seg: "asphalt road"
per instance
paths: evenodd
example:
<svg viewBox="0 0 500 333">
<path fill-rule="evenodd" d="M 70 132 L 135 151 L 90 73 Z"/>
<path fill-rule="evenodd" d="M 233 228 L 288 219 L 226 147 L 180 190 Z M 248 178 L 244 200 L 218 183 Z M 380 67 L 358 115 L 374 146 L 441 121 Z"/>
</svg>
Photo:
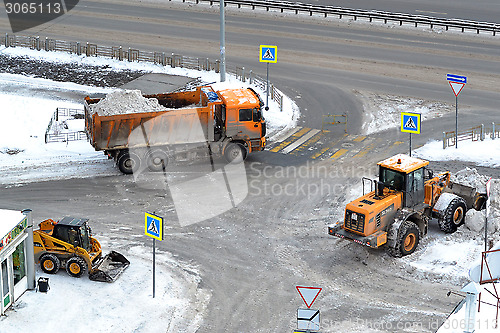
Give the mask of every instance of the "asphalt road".
<svg viewBox="0 0 500 333">
<path fill-rule="evenodd" d="M 36 220 L 68 214 L 87 216 L 96 222 L 95 232 L 105 232 L 109 221 L 132 227 L 131 231 L 115 236 L 124 239 L 141 232 L 143 211 L 153 208 L 172 223 L 161 246 L 181 260 L 198 266 L 203 280 L 199 286 L 213 294 L 200 332 L 284 332 L 293 329 L 296 310 L 301 303 L 293 286 L 302 284 L 323 286 L 326 291 L 316 304 L 323 312 L 324 332 L 367 331 L 370 323 L 421 323 L 423 328 L 419 330 L 410 325 L 399 332 L 428 332 L 449 313 L 457 300 L 445 298 L 446 290 L 458 288 L 459 282 L 444 280 L 437 275 L 420 276 L 403 263 L 383 254 L 326 236 L 326 225 L 339 219 L 351 188 L 358 186 L 360 175 L 374 176 L 374 164 L 399 148 L 384 149 L 402 136 L 394 131 L 377 134 L 373 137 L 386 145 L 361 160 L 323 161 L 317 164 L 334 173 L 326 175 L 284 176 L 282 167 L 272 166 L 261 157 L 249 157 L 247 166 L 250 187 L 247 199 L 239 206 L 215 218 L 184 228 L 176 225 L 175 211 L 167 191 L 142 188 L 129 177 L 121 176 L 36 183 L 0 189 L 0 205 L 14 209 L 33 208 Z M 330 22 L 302 17 L 257 16 L 253 13 L 227 11 L 227 59 L 230 66 L 244 66 L 260 74 L 265 74 L 265 67 L 257 62 L 258 44 L 274 43 L 279 46 L 279 63 L 271 67 L 271 80 L 298 103 L 303 114 L 299 125 L 319 128 L 322 114 L 347 112 L 350 117 L 349 132 L 358 135 L 363 121 L 363 102 L 354 91 L 366 91 L 454 102 L 454 97 L 444 77 L 449 72 L 469 75 L 469 83 L 460 97 L 461 105 L 469 105 L 462 118 L 466 124 L 495 119 L 500 91 L 496 83 L 500 77 L 499 41 L 494 38 L 478 38 L 473 35 L 452 35 Z M 82 1 L 70 14 L 25 33 L 62 39 L 88 41 L 104 45 L 119 45 L 213 58 L 218 56 L 218 9 L 205 7 L 113 1 Z M 428 123 L 429 132 L 416 139 L 419 143 L 437 137 L 454 122 L 450 115 Z M 326 191 L 299 190 L 310 185 L 324 186 L 326 180 Z M 8 23 L 4 18 L 0 20 L 0 30 L 9 31 Z M 285 189 L 291 183 L 292 193 L 274 192 Z M 312 170 L 311 164 L 299 164 L 303 170 Z M 392 332 L 386 325 L 379 331 Z"/>
<path fill-rule="evenodd" d="M 379 10 L 398 13 L 405 13 L 445 18 L 458 18 L 478 21 L 495 22 L 499 22 L 500 4 L 494 0 L 478 0 L 474 1 L 468 0 L 442 0 L 438 1 L 422 0 L 372 0 L 368 1 L 364 0 L 307 0 L 297 1 L 293 0 L 290 2 L 296 2 L 319 5 L 335 6 L 349 8 L 369 10 Z"/>
</svg>

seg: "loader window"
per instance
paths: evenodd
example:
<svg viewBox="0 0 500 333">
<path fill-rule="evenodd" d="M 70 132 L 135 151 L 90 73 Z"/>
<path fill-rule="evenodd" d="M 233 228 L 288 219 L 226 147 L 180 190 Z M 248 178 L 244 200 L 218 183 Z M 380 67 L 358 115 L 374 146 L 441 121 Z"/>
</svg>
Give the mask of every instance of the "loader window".
<svg viewBox="0 0 500 333">
<path fill-rule="evenodd" d="M 82 248 L 89 250 L 89 234 L 87 231 L 87 227 L 88 226 L 84 225 L 80 227 L 81 240 L 82 244 Z"/>
<path fill-rule="evenodd" d="M 381 168 L 380 173 L 380 181 L 387 187 L 400 191 L 404 190 L 404 174 L 403 174 L 399 172 L 384 168 Z"/>
</svg>

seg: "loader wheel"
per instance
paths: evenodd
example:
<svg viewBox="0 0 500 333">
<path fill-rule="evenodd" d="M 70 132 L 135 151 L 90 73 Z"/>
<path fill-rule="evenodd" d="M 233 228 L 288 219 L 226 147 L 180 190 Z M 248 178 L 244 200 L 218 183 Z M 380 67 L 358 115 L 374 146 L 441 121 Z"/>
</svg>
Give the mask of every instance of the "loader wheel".
<svg viewBox="0 0 500 333">
<path fill-rule="evenodd" d="M 416 249 L 419 243 L 420 236 L 420 232 L 417 226 L 413 221 L 406 221 L 402 222 L 397 232 L 394 232 L 396 239 L 393 246 L 387 245 L 387 250 L 388 254 L 394 257 L 401 257 L 412 254 Z"/>
<path fill-rule="evenodd" d="M 446 209 L 444 213 L 444 217 L 438 220 L 438 223 L 441 230 L 446 233 L 452 233 L 456 231 L 459 226 L 465 223 L 465 215 L 467 210 L 466 205 L 464 198 L 457 197 L 451 201 Z"/>
<path fill-rule="evenodd" d="M 66 270 L 69 275 L 75 277 L 80 277 L 87 269 L 87 265 L 84 259 L 80 257 L 71 257 L 66 263 Z"/>
<path fill-rule="evenodd" d="M 139 157 L 135 154 L 133 153 L 124 153 L 119 156 L 119 157 L 117 161 L 117 164 L 120 171 L 125 174 L 131 174 L 135 171 L 139 170 L 140 165 L 141 161 Z"/>
<path fill-rule="evenodd" d="M 57 273 L 59 269 L 61 264 L 59 259 L 56 255 L 52 254 L 44 254 L 40 259 L 40 266 L 43 271 L 48 274 L 53 274 Z"/>
<path fill-rule="evenodd" d="M 234 143 L 229 143 L 224 152 L 224 156 L 227 161 L 227 162 L 232 163 L 232 162 L 239 163 L 246 159 L 246 151 L 244 147 L 240 144 Z"/>
</svg>

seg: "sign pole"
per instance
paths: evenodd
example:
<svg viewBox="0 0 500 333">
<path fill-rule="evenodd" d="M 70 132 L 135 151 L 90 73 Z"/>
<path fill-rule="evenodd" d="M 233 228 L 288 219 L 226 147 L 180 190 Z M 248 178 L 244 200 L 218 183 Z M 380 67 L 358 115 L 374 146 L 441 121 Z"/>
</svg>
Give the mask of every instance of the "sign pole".
<svg viewBox="0 0 500 333">
<path fill-rule="evenodd" d="M 155 298 L 155 285 L 156 279 L 155 275 L 156 253 L 155 255 L 156 244 L 156 240 L 163 241 L 163 218 L 155 215 L 154 213 L 152 214 L 145 212 L 145 235 L 153 238 L 153 265 L 152 269 L 153 281 L 153 298 Z"/>
<path fill-rule="evenodd" d="M 269 110 L 269 62 L 267 62 L 267 77 L 266 94 L 266 111 Z"/>
<path fill-rule="evenodd" d="M 409 155 L 411 158 L 412 154 L 411 156 L 412 152 L 412 133 L 409 133 Z"/>
<path fill-rule="evenodd" d="M 225 82 L 226 78 L 226 73 L 225 52 L 225 4 L 224 0 L 220 0 L 220 54 L 221 58 L 220 65 L 220 80 L 221 82 Z"/>
<path fill-rule="evenodd" d="M 267 64 L 266 71 L 267 77 L 266 82 L 267 80 L 266 87 L 266 105 L 265 110 L 268 111 L 269 109 L 269 96 L 270 92 L 269 75 L 269 63 L 277 63 L 277 46 L 271 45 L 260 45 L 259 58 L 259 62 L 266 62 Z"/>
<path fill-rule="evenodd" d="M 456 97 L 456 123 L 455 140 L 455 144 L 457 150 L 458 148 L 458 94 Z"/>
<path fill-rule="evenodd" d="M 153 238 L 153 298 L 155 298 L 155 244 L 156 240 L 157 239 Z"/>
</svg>

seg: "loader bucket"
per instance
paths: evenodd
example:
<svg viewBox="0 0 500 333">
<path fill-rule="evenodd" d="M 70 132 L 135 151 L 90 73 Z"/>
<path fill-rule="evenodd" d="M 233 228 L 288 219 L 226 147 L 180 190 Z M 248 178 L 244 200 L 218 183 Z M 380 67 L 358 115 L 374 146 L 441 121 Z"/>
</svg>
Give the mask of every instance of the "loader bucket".
<svg viewBox="0 0 500 333">
<path fill-rule="evenodd" d="M 94 281 L 109 282 L 114 282 L 123 271 L 129 266 L 130 262 L 121 254 L 115 251 L 112 251 L 103 258 L 93 267 L 92 271 L 89 275 L 89 279 Z"/>
</svg>

